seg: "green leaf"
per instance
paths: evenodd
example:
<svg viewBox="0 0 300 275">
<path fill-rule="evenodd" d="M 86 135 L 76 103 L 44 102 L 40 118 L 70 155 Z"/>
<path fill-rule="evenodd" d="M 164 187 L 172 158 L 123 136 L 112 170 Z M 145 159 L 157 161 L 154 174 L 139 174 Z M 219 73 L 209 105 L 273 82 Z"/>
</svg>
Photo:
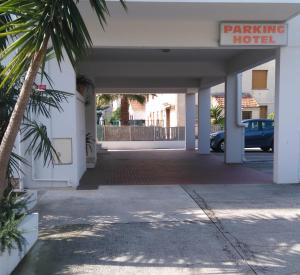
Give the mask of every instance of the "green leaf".
<svg viewBox="0 0 300 275">
<path fill-rule="evenodd" d="M 64 51 L 74 67 L 80 59 L 86 55 L 87 51 L 92 45 L 92 40 L 77 5 L 80 0 L 1 0 L 0 5 L 0 46 L 2 50 L 0 54 L 0 62 L 8 58 L 13 54 L 13 58 L 2 72 L 3 77 L 1 87 L 8 81 L 12 88 L 14 82 L 24 75 L 28 69 L 31 62 L 46 38 L 50 36 L 50 43 L 56 60 L 60 64 L 64 58 Z M 90 5 L 96 14 L 100 25 L 104 28 L 109 11 L 105 0 L 89 0 Z M 40 65 L 42 72 L 45 64 L 45 59 L 45 57 Z M 125 1 L 119 0 L 123 7 L 126 8 Z"/>
<path fill-rule="evenodd" d="M 25 123 L 24 122 L 21 132 L 23 136 L 21 142 L 28 140 L 29 144 L 25 153 L 32 153 L 35 160 L 43 156 L 44 165 L 48 165 L 56 159 L 59 159 L 59 156 L 56 151 L 52 144 L 50 139 L 47 133 L 47 127 L 44 125 L 35 121 L 29 121 Z"/>
</svg>

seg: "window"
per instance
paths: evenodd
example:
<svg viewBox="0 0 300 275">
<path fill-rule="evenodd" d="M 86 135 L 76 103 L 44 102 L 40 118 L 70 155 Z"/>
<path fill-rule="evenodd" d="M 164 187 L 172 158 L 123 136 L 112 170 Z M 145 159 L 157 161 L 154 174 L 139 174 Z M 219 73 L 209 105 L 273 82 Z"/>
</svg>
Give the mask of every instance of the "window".
<svg viewBox="0 0 300 275">
<path fill-rule="evenodd" d="M 251 119 L 252 117 L 252 111 L 243 111 L 242 114 L 242 118 L 243 120 L 247 119 Z"/>
<path fill-rule="evenodd" d="M 270 130 L 274 128 L 274 122 L 272 121 L 262 121 L 262 129 L 265 130 Z"/>
<path fill-rule="evenodd" d="M 260 106 L 260 118 L 265 119 L 268 117 L 268 106 Z"/>
<path fill-rule="evenodd" d="M 255 90 L 263 90 L 267 89 L 267 85 L 268 71 L 266 70 L 253 70 L 252 73 L 252 89 Z"/>
<path fill-rule="evenodd" d="M 249 121 L 247 125 L 246 123 L 246 129 L 252 131 L 258 131 L 259 129 L 259 121 L 250 121 L 250 123 Z"/>
</svg>

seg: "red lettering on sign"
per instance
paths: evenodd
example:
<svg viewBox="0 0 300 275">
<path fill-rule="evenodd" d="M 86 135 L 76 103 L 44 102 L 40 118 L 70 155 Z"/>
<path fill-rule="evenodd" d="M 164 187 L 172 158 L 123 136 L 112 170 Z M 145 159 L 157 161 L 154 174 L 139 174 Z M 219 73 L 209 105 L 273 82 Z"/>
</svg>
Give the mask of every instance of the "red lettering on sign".
<svg viewBox="0 0 300 275">
<path fill-rule="evenodd" d="M 224 33 L 228 33 L 232 31 L 233 27 L 232 29 L 232 26 L 228 25 L 225 25 L 224 28 Z"/>
<path fill-rule="evenodd" d="M 41 84 L 37 85 L 37 90 L 40 91 L 45 91 L 47 87 L 46 86 L 45 84 Z"/>
<path fill-rule="evenodd" d="M 273 36 L 269 36 L 269 43 L 272 44 L 276 44 L 276 41 L 275 41 Z"/>
<path fill-rule="evenodd" d="M 235 25 L 237 26 L 234 26 L 233 32 L 236 33 L 242 33 L 242 29 L 240 25 Z"/>
<path fill-rule="evenodd" d="M 236 44 L 242 44 L 242 36 L 234 36 L 233 39 L 233 43 Z"/>
<path fill-rule="evenodd" d="M 249 23 L 228 23 L 223 25 L 222 30 L 224 37 L 224 42 L 220 42 L 223 44 L 234 45 L 274 45 L 278 44 L 279 45 L 284 44 L 284 40 L 286 36 L 287 29 L 285 24 L 275 24 L 277 23 L 272 24 L 260 23 L 255 24 Z M 223 41 L 223 36 L 220 41 Z"/>
<path fill-rule="evenodd" d="M 245 33 L 249 33 L 250 35 L 252 27 L 249 25 L 245 25 L 243 28 L 243 32 Z"/>
<path fill-rule="evenodd" d="M 260 36 L 253 36 L 253 39 L 255 44 L 259 44 L 260 38 Z"/>
<path fill-rule="evenodd" d="M 251 36 L 244 36 L 243 40 L 244 44 L 250 44 L 252 39 L 251 40 Z"/>
<path fill-rule="evenodd" d="M 268 44 L 269 38 L 268 36 L 262 36 L 261 39 L 261 43 L 264 44 Z"/>
<path fill-rule="evenodd" d="M 271 26 L 267 26 L 267 30 L 266 33 L 276 33 L 277 29 L 276 26 L 272 25 Z"/>
<path fill-rule="evenodd" d="M 277 32 L 280 33 L 285 33 L 285 25 L 281 25 L 277 27 Z"/>
<path fill-rule="evenodd" d="M 252 29 L 252 33 L 261 33 L 261 26 L 257 25 L 254 25 Z"/>
</svg>

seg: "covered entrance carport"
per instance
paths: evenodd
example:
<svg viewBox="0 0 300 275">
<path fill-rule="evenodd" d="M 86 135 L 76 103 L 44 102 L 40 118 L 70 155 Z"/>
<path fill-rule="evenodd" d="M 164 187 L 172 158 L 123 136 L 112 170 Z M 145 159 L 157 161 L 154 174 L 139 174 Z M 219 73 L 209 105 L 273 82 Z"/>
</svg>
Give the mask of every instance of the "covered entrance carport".
<svg viewBox="0 0 300 275">
<path fill-rule="evenodd" d="M 299 181 L 298 169 L 300 165 L 298 155 L 294 154 L 293 165 L 286 169 L 283 159 L 292 157 L 289 153 L 291 142 L 284 132 L 289 110 L 289 105 L 293 104 L 294 90 L 290 85 L 291 81 L 290 76 L 296 72 L 290 70 L 292 60 L 286 63 L 282 60 L 289 59 L 290 54 L 299 48 L 278 45 L 225 46 L 220 45 L 219 28 L 219 23 L 228 20 L 235 21 L 233 15 L 228 8 L 243 15 L 243 21 L 248 20 L 253 22 L 270 20 L 282 23 L 294 15 L 288 7 L 299 8 L 296 4 L 277 5 L 261 5 L 262 9 L 268 8 L 263 15 L 254 11 L 256 4 L 225 4 L 224 14 L 212 14 L 213 8 L 224 8 L 221 4 L 188 3 L 182 6 L 178 4 L 148 3 L 128 3 L 133 12 L 125 16 L 116 6 L 112 5 L 112 19 L 111 24 L 106 33 L 99 32 L 104 38 L 104 42 L 99 41 L 94 37 L 99 46 L 92 49 L 89 56 L 78 65 L 78 73 L 87 75 L 94 81 L 96 93 L 185 93 L 186 145 L 186 150 L 195 150 L 195 97 L 198 96 L 198 154 L 203 155 L 210 155 L 210 88 L 225 81 L 225 148 L 224 163 L 229 164 L 239 164 L 244 162 L 244 126 L 241 120 L 241 105 L 242 85 L 240 73 L 271 60 L 276 59 L 277 63 L 276 102 L 276 125 L 274 145 L 275 150 L 274 183 L 295 183 Z M 157 23 L 154 15 L 148 9 L 151 5 L 156 6 L 162 12 L 166 12 L 164 18 L 159 21 L 160 28 L 154 28 Z M 212 17 L 196 17 L 194 11 L 190 15 L 187 25 L 185 16 L 187 12 L 195 9 L 201 14 L 204 8 Z M 126 26 L 134 32 L 130 33 L 131 41 L 126 38 L 117 38 L 117 30 L 122 29 L 127 33 Z M 297 18 L 289 22 L 289 38 L 296 37 L 293 31 L 293 26 L 298 24 Z M 180 9 L 183 13 L 176 20 L 166 8 L 170 8 L 176 15 Z M 174 27 L 178 36 L 183 35 L 184 39 L 179 41 L 175 38 Z M 141 32 L 141 26 L 147 27 L 148 32 Z M 283 11 L 279 14 L 274 11 L 275 7 Z M 294 138 L 295 145 L 300 146 L 299 142 Z M 294 62 L 295 70 L 300 71 Z M 298 43 L 293 40 L 287 43 Z M 294 83 L 299 80 L 295 76 Z M 132 25 L 134 20 L 138 25 Z"/>
<path fill-rule="evenodd" d="M 274 173 L 273 182 L 278 183 L 300 183 L 300 140 L 299 136 L 300 130 L 298 119 L 300 115 L 298 86 L 300 88 L 300 64 L 298 60 L 300 53 L 299 17 L 300 3 L 296 1 L 263 1 L 252 0 L 239 2 L 234 0 L 212 1 L 192 0 L 194 1 L 127 0 L 128 10 L 127 14 L 117 2 L 109 1 L 108 6 L 111 14 L 104 31 L 98 26 L 96 15 L 89 10 L 85 1 L 78 2 L 95 46 L 87 57 L 78 65 L 76 73 L 83 74 L 92 80 L 96 89 L 89 92 L 132 93 L 143 92 L 156 93 L 185 93 L 186 117 L 186 150 L 195 150 L 194 114 L 195 106 L 195 96 L 198 95 L 199 116 L 198 121 L 199 136 L 198 153 L 204 157 L 210 154 L 210 88 L 220 83 L 226 82 L 225 104 L 226 118 L 225 141 L 226 151 L 224 160 L 226 164 L 241 164 L 244 159 L 244 128 L 241 122 L 241 101 L 242 87 L 239 74 L 260 64 L 276 58 L 276 80 L 274 158 Z M 284 31 L 286 43 L 273 43 L 271 38 L 265 43 L 229 46 L 221 43 L 220 26 L 222 22 L 277 24 L 287 26 Z M 77 106 L 71 104 L 64 113 L 64 131 L 72 140 L 69 144 L 74 157 L 64 166 L 55 166 L 49 176 L 53 181 L 72 173 L 77 175 L 76 179 L 66 180 L 71 186 L 77 186 L 86 166 L 86 159 L 82 157 L 85 146 L 84 133 L 78 141 L 78 133 L 72 130 L 78 122 Z M 75 73 L 66 59 L 61 73 L 53 62 L 49 66 L 50 76 L 54 75 L 55 88 L 71 91 L 76 91 Z M 95 145 L 90 161 L 95 165 L 97 158 Z M 60 138 L 60 128 L 56 125 L 52 125 L 56 137 Z M 86 121 L 95 120 L 92 112 L 86 112 Z M 69 166 L 71 171 L 64 173 Z M 261 43 L 264 39 L 258 39 Z M 95 131 L 89 128 L 89 132 Z"/>
</svg>

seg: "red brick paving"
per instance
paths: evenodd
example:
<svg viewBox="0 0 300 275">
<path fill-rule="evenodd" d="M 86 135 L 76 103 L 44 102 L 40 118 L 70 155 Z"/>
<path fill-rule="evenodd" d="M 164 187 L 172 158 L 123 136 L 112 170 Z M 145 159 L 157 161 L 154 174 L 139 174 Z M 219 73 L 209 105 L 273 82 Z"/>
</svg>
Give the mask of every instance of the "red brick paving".
<svg viewBox="0 0 300 275">
<path fill-rule="evenodd" d="M 249 168 L 243 167 L 243 165 L 226 165 L 217 157 L 213 156 L 201 156 L 195 152 L 177 151 L 166 151 L 158 150 L 156 151 L 111 151 L 103 152 L 98 155 L 98 160 L 96 168 L 87 170 L 80 183 L 79 189 L 97 189 L 99 185 L 157 185 L 180 184 L 241 184 L 264 183 L 272 183 L 272 176 Z"/>
</svg>

